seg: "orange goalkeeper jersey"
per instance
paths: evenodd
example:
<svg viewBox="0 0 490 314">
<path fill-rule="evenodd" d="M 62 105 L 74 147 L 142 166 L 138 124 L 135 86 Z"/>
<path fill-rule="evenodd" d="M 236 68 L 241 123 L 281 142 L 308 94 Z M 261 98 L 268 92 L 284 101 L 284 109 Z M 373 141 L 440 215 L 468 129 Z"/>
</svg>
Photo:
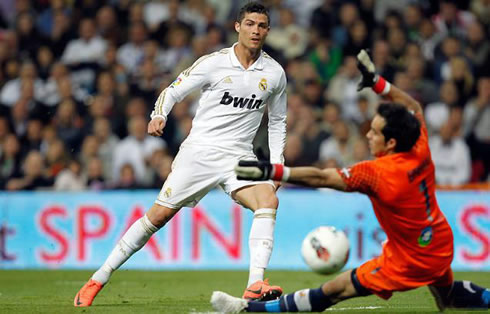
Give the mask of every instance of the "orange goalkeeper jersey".
<svg viewBox="0 0 490 314">
<path fill-rule="evenodd" d="M 429 151 L 427 130 L 421 114 L 417 114 L 417 118 L 421 121 L 421 135 L 411 151 L 403 153 L 396 153 L 384 156 L 371 161 L 360 162 L 351 167 L 337 170 L 347 185 L 347 191 L 357 191 L 368 195 L 372 202 L 374 211 L 379 222 L 387 236 L 387 241 L 383 247 L 383 252 L 381 257 L 383 264 L 394 272 L 421 277 L 430 277 L 434 270 L 441 270 L 449 267 L 453 257 L 453 237 L 451 229 L 445 217 L 438 206 L 435 194 L 435 168 Z"/>
</svg>

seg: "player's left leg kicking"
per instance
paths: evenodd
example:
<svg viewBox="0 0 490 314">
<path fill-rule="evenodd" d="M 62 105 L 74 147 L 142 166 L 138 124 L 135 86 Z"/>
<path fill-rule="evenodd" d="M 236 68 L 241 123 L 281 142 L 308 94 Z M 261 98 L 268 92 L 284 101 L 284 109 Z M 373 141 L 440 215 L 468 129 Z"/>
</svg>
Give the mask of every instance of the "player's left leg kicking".
<svg viewBox="0 0 490 314">
<path fill-rule="evenodd" d="M 145 215 L 132 224 L 130 228 L 125 233 L 111 252 L 102 266 L 97 270 L 86 284 L 79 290 L 74 299 L 74 306 L 79 307 L 85 307 L 90 306 L 97 295 L 108 281 L 112 273 L 122 265 L 135 253 L 143 247 L 153 234 L 166 224 L 178 211 L 180 208 L 173 209 L 155 203 Z"/>
<path fill-rule="evenodd" d="M 275 187 L 270 184 L 256 184 L 243 187 L 236 190 L 232 193 L 232 197 L 244 206 L 249 208 L 254 212 L 254 216 L 249 237 L 250 264 L 249 269 L 249 278 L 248 283 L 243 295 L 243 299 L 264 301 L 278 298 L 282 293 L 282 289 L 278 286 L 271 286 L 264 278 L 264 274 L 265 270 L 268 265 L 272 252 L 274 236 L 274 232 L 276 213 L 278 206 L 278 200 L 275 191 Z"/>
</svg>

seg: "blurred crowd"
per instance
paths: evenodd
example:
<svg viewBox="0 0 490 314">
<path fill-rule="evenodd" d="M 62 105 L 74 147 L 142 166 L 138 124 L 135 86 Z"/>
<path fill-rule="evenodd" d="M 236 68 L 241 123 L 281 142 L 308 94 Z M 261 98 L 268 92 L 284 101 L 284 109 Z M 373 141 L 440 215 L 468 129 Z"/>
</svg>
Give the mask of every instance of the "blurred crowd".
<svg viewBox="0 0 490 314">
<path fill-rule="evenodd" d="M 230 0 L 1 0 L 0 5 L 0 189 L 13 191 L 38 189 L 79 190 L 160 188 L 170 172 L 172 162 L 180 144 L 189 132 L 199 93 L 193 94 L 174 106 L 161 139 L 145 134 L 149 115 L 160 92 L 173 81 L 178 74 L 201 56 L 231 45 L 237 38 L 233 27 L 237 12 L 246 1 Z M 489 180 L 490 161 L 490 44 L 488 35 L 490 23 L 490 0 L 457 1 L 451 0 L 363 0 L 351 1 L 329 0 L 263 0 L 270 9 L 271 29 L 264 49 L 285 68 L 288 78 L 288 133 L 285 153 L 286 165 L 347 166 L 370 157 L 365 135 L 380 99 L 371 91 L 356 92 L 359 76 L 355 56 L 360 49 L 369 48 L 378 72 L 421 102 L 424 107 L 438 184 L 455 185 Z M 264 147 L 266 128 L 261 128 L 255 140 Z"/>
</svg>

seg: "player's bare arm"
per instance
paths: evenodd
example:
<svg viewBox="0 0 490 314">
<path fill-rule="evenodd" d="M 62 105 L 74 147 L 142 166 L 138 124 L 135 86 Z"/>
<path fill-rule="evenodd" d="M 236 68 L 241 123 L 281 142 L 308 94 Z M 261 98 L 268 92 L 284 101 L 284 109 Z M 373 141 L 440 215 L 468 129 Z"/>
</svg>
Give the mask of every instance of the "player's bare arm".
<svg viewBox="0 0 490 314">
<path fill-rule="evenodd" d="M 359 83 L 358 90 L 359 91 L 366 87 L 372 88 L 377 93 L 386 97 L 394 102 L 404 106 L 409 110 L 415 113 L 422 113 L 422 108 L 419 102 L 400 89 L 386 81 L 383 77 L 379 76 L 376 72 L 375 66 L 368 54 L 365 50 L 361 50 L 357 56 L 359 69 L 362 74 L 362 79 Z"/>
<path fill-rule="evenodd" d="M 322 187 L 331 188 L 338 190 L 345 191 L 347 186 L 336 169 L 334 168 L 329 168 L 321 169 L 313 167 L 287 167 L 281 164 L 271 164 L 270 162 L 262 160 L 260 161 L 252 161 L 243 160 L 234 168 L 238 179 L 249 180 L 257 180 L 259 181 L 271 179 L 277 181 L 287 182 L 304 186 L 318 188 Z"/>
</svg>

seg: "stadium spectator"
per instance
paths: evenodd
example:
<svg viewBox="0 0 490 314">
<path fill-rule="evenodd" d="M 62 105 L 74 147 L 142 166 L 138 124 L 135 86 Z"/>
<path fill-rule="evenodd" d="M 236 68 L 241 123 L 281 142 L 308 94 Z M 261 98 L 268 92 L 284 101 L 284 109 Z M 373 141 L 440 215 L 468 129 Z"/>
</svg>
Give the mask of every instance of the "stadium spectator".
<svg viewBox="0 0 490 314">
<path fill-rule="evenodd" d="M 56 128 L 57 136 L 63 141 L 66 148 L 69 152 L 74 152 L 78 151 L 78 149 L 83 139 L 83 135 L 81 127 L 83 122 L 81 118 L 78 114 L 75 102 L 69 99 L 60 103 L 57 108 L 56 114 L 53 120 L 53 124 Z"/>
<path fill-rule="evenodd" d="M 276 28 L 272 28 L 266 42 L 269 45 L 273 48 L 279 51 L 288 59 L 295 58 L 303 55 L 307 47 L 307 42 L 308 38 L 306 29 L 295 23 L 295 17 L 293 11 L 288 8 L 281 8 L 279 12 L 279 26 Z"/>
<path fill-rule="evenodd" d="M 37 28 L 43 36 L 48 36 L 52 33 L 55 23 L 55 17 L 58 12 L 67 16 L 70 16 L 72 10 L 66 5 L 67 3 L 63 0 L 49 0 L 49 7 L 45 9 L 37 16 L 36 21 Z"/>
<path fill-rule="evenodd" d="M 69 155 L 67 151 L 63 142 L 57 138 L 53 138 L 47 147 L 46 153 L 44 154 L 45 158 L 46 175 L 50 178 L 55 178 L 66 166 L 69 159 Z"/>
<path fill-rule="evenodd" d="M 109 44 L 120 45 L 124 38 L 126 32 L 121 32 L 118 25 L 117 16 L 115 11 L 113 7 L 109 5 L 106 5 L 98 9 L 95 19 L 96 23 L 97 34 Z"/>
<path fill-rule="evenodd" d="M 161 139 L 147 135 L 146 124 L 145 118 L 138 116 L 130 118 L 128 125 L 128 129 L 129 135 L 118 143 L 114 151 L 113 158 L 113 179 L 115 182 L 119 182 L 122 171 L 121 169 L 125 164 L 129 164 L 134 172 L 137 183 L 143 185 L 148 184 L 149 178 L 145 178 L 147 160 L 150 157 L 154 150 L 166 147 L 166 143 Z M 130 173 L 127 168 L 125 174 Z"/>
<path fill-rule="evenodd" d="M 409 41 L 416 41 L 419 37 L 419 33 L 421 22 L 422 24 L 423 16 L 420 6 L 416 3 L 412 3 L 406 7 L 403 13 L 403 17 L 405 26 L 407 30 L 408 36 Z"/>
<path fill-rule="evenodd" d="M 478 19 L 487 25 L 490 23 L 490 5 L 488 1 L 489 0 L 472 0 L 470 4 L 471 10 L 476 16 Z"/>
<path fill-rule="evenodd" d="M 102 171 L 103 177 L 109 180 L 112 178 L 112 167 L 113 155 L 116 147 L 119 142 L 119 138 L 112 133 L 110 121 L 103 117 L 96 119 L 93 125 L 93 133 L 99 146 L 98 155 L 102 164 Z M 86 167 L 90 167 L 89 165 Z"/>
<path fill-rule="evenodd" d="M 103 60 L 105 52 L 107 48 L 107 42 L 96 34 L 96 29 L 94 20 L 90 18 L 85 18 L 80 22 L 79 31 L 79 38 L 71 40 L 67 45 L 60 59 L 72 69 L 73 79 L 81 86 L 89 90 L 92 88 L 95 80 L 96 70 Z"/>
<path fill-rule="evenodd" d="M 322 84 L 327 85 L 332 77 L 336 74 L 338 70 L 342 63 L 342 50 L 333 43 L 330 39 L 326 38 L 320 38 L 314 45 L 308 55 L 308 59 L 313 65 L 315 69 L 318 74 Z"/>
<path fill-rule="evenodd" d="M 85 175 L 82 171 L 82 167 L 79 161 L 75 159 L 70 159 L 67 164 L 67 167 L 59 173 L 56 177 L 54 184 L 54 190 L 59 191 L 81 191 L 86 189 L 87 185 L 87 179 Z"/>
<path fill-rule="evenodd" d="M 467 26 L 468 31 L 467 44 L 466 48 L 464 48 L 464 54 L 467 59 L 471 62 L 476 77 L 479 77 L 485 73 L 484 71 L 489 68 L 490 44 L 488 41 L 488 36 L 485 30 L 485 26 L 479 21 L 475 21 Z"/>
<path fill-rule="evenodd" d="M 348 33 L 350 28 L 359 18 L 359 11 L 354 3 L 347 2 L 342 4 L 338 11 L 340 23 L 332 29 L 332 40 L 336 43 L 343 48 L 346 44 L 348 40 Z"/>
<path fill-rule="evenodd" d="M 63 52 L 68 44 L 72 39 L 76 37 L 76 32 L 72 29 L 74 26 L 71 21 L 69 16 L 63 12 L 54 12 L 54 17 L 53 26 L 49 34 L 47 34 L 47 42 L 55 57 L 58 58 L 62 57 Z"/>
<path fill-rule="evenodd" d="M 161 4 L 167 6 L 167 12 L 165 13 L 169 15 L 156 24 L 147 22 L 146 25 L 148 25 L 151 33 L 151 37 L 159 42 L 163 42 L 166 47 L 170 45 L 168 42 L 170 34 L 173 29 L 181 29 L 187 33 L 190 34 L 194 33 L 194 29 L 187 20 L 184 20 L 184 14 L 179 1 L 172 0 L 167 2 L 167 4 Z M 158 5 L 161 3 L 149 3 L 145 5 L 145 11 L 148 6 Z M 156 13 L 150 13 L 155 15 Z"/>
<path fill-rule="evenodd" d="M 457 88 L 455 84 L 451 81 L 447 81 L 443 83 L 440 89 L 439 96 L 439 101 L 434 103 L 430 103 L 426 106 L 425 115 L 428 130 L 430 134 L 437 132 L 448 119 L 449 117 L 450 108 L 458 106 L 460 101 L 459 98 L 459 93 Z"/>
<path fill-rule="evenodd" d="M 53 184 L 53 180 L 45 175 L 45 166 L 43 156 L 39 152 L 35 151 L 31 151 L 26 157 L 22 167 L 22 174 L 18 177 L 14 177 L 9 180 L 6 185 L 6 190 L 12 191 L 25 190 L 31 190 L 46 189 L 50 188 Z"/>
<path fill-rule="evenodd" d="M 4 116 L 0 115 L 0 154 L 1 152 L 1 148 L 7 136 L 11 133 L 9 120 L 7 116 Z"/>
<path fill-rule="evenodd" d="M 490 179 L 490 122 L 490 77 L 483 77 L 479 79 L 477 88 L 478 92 L 477 96 L 468 102 L 464 108 L 463 117 L 463 126 L 464 134 L 468 139 L 473 160 L 475 161 L 474 165 L 477 169 L 474 179 L 477 181 L 486 180 Z M 483 169 L 478 170 L 477 165 L 482 163 Z"/>
<path fill-rule="evenodd" d="M 97 137 L 93 135 L 89 135 L 84 138 L 82 145 L 81 151 L 79 153 L 77 158 L 80 162 L 84 170 L 88 168 L 88 162 L 94 158 L 98 158 L 100 153 L 99 152 L 100 144 Z"/>
<path fill-rule="evenodd" d="M 320 123 L 321 128 L 327 132 L 327 133 L 332 134 L 335 123 L 341 120 L 341 111 L 339 106 L 335 102 L 329 101 L 327 103 L 326 101 L 324 108 L 323 108 L 321 124 Z"/>
<path fill-rule="evenodd" d="M 16 30 L 18 43 L 18 51 L 20 59 L 29 59 L 34 60 L 36 56 L 36 52 L 39 46 L 43 43 L 44 39 L 42 35 L 38 31 L 35 27 L 35 23 L 34 18 L 31 14 L 27 13 L 22 13 L 17 16 L 16 26 Z"/>
<path fill-rule="evenodd" d="M 50 48 L 47 46 L 41 46 L 37 49 L 36 58 L 36 63 L 37 65 L 39 78 L 44 81 L 47 79 L 50 73 L 51 67 L 54 61 L 54 57 L 52 52 Z"/>
<path fill-rule="evenodd" d="M 147 35 L 146 26 L 141 22 L 130 25 L 129 30 L 129 42 L 125 43 L 118 49 L 117 54 L 117 60 L 120 64 L 124 66 L 126 71 L 131 75 L 136 72 L 137 69 L 143 60 L 144 54 L 144 45 Z"/>
<path fill-rule="evenodd" d="M 106 41 L 98 36 L 96 32 L 95 22 L 89 18 L 85 18 L 80 23 L 79 34 L 79 38 L 70 41 L 66 47 L 63 54 L 62 59 L 66 64 L 73 66 L 81 65 L 85 63 L 99 63 L 103 58 L 107 45 Z"/>
<path fill-rule="evenodd" d="M 425 60 L 432 61 L 435 57 L 435 51 L 440 42 L 444 38 L 441 34 L 437 32 L 435 26 L 429 18 L 424 18 L 419 27 L 419 36 L 416 41 L 420 44 Z"/>
<path fill-rule="evenodd" d="M 340 120 L 335 123 L 333 127 L 333 131 L 332 136 L 322 142 L 320 147 L 319 156 L 320 161 L 323 161 L 331 159 L 335 159 L 338 165 L 345 167 L 353 164 L 354 162 L 353 154 L 354 148 L 354 144 L 357 140 L 358 137 L 357 134 L 351 134 L 349 128 L 348 124 L 344 121 Z"/>
<path fill-rule="evenodd" d="M 26 99 L 21 99 L 15 103 L 13 107 L 11 107 L 10 114 L 10 120 L 11 124 L 14 134 L 20 138 L 24 136 L 27 130 L 27 125 L 29 117 L 29 101 Z"/>
<path fill-rule="evenodd" d="M 320 153 L 320 147 L 324 140 L 329 137 L 329 133 L 322 129 L 317 122 L 316 110 L 309 106 L 303 106 L 299 112 L 299 118 L 295 128 L 294 132 L 300 135 L 302 146 L 300 158 L 296 163 L 299 165 L 298 161 L 303 165 L 315 163 L 319 159 Z"/>
<path fill-rule="evenodd" d="M 171 171 L 172 164 L 174 159 L 170 156 L 169 155 L 165 155 L 160 159 L 156 169 L 156 174 L 154 177 L 151 187 L 156 188 L 163 186 L 163 185 L 167 179 Z"/>
<path fill-rule="evenodd" d="M 342 118 L 350 120 L 362 119 L 361 114 L 359 111 L 358 102 L 358 98 L 362 96 L 366 97 L 370 103 L 374 104 L 378 98 L 371 93 L 364 93 L 366 92 L 357 93 L 357 84 L 360 78 L 359 73 L 356 66 L 357 62 L 354 56 L 349 56 L 344 59 L 344 64 L 340 71 L 333 77 L 328 87 L 328 98 L 339 104 L 342 111 Z"/>
<path fill-rule="evenodd" d="M 366 25 L 363 21 L 359 19 L 352 24 L 348 31 L 348 39 L 343 49 L 343 55 L 344 57 L 356 55 L 356 54 L 360 49 L 369 48 L 370 43 L 371 43 Z"/>
<path fill-rule="evenodd" d="M 113 184 L 112 189 L 122 189 L 126 190 L 139 189 L 143 188 L 145 186 L 143 184 L 139 183 L 136 177 L 135 171 L 131 163 L 125 163 L 127 164 L 123 164 L 117 177 L 118 179 Z"/>
<path fill-rule="evenodd" d="M 301 136 L 295 133 L 289 133 L 287 137 L 284 152 L 284 158 L 286 163 L 297 166 L 302 166 L 302 158 L 301 160 L 302 155 L 303 145 Z"/>
<path fill-rule="evenodd" d="M 107 184 L 106 176 L 104 175 L 103 164 L 101 159 L 97 158 L 93 158 L 88 161 L 88 163 L 86 172 L 87 176 L 87 189 L 97 191 L 105 189 Z"/>
<path fill-rule="evenodd" d="M 438 95 L 434 91 L 438 90 L 436 85 L 433 81 L 428 79 L 425 77 L 426 69 L 426 64 L 422 58 L 409 58 L 406 62 L 406 73 L 408 78 L 412 83 L 414 95 L 412 96 L 424 104 L 435 102 L 438 100 Z"/>
<path fill-rule="evenodd" d="M 472 72 L 471 72 L 467 63 L 462 57 L 454 57 L 449 60 L 449 70 L 447 74 L 449 76 L 446 78 L 452 80 L 458 89 L 459 101 L 458 105 L 462 106 L 468 101 L 474 90 L 474 78 Z"/>
<path fill-rule="evenodd" d="M 44 85 L 42 81 L 38 76 L 36 66 L 34 63 L 28 62 L 24 62 L 20 68 L 19 76 L 6 82 L 0 92 L 0 101 L 3 105 L 12 106 L 22 98 L 29 101 L 41 101 L 45 95 Z M 35 104 L 31 102 L 30 107 Z M 26 87 L 26 91 L 22 89 Z"/>
<path fill-rule="evenodd" d="M 39 151 L 41 150 L 42 136 L 43 125 L 41 119 L 33 117 L 28 119 L 27 126 L 25 136 L 21 138 L 22 151 L 22 155 L 25 156 L 27 155 L 29 151 L 34 150 Z"/>
<path fill-rule="evenodd" d="M 463 38 L 467 34 L 466 31 L 468 25 L 472 23 L 475 19 L 472 13 L 467 11 L 459 10 L 457 4 L 458 1 L 454 0 L 439 0 L 439 6 L 440 10 L 438 14 L 433 17 L 434 23 L 438 31 L 443 34 L 447 34 Z"/>
<path fill-rule="evenodd" d="M 376 40 L 373 45 L 373 61 L 377 69 L 379 68 L 379 73 L 384 77 L 390 80 L 393 80 L 396 69 L 393 63 L 391 54 L 390 49 L 390 45 L 384 40 Z"/>
<path fill-rule="evenodd" d="M 21 173 L 21 157 L 20 144 L 16 136 L 11 134 L 5 136 L 1 146 L 0 163 L 0 189 L 5 190 L 6 188 L 6 183 L 12 178 L 16 177 L 20 177 Z"/>
<path fill-rule="evenodd" d="M 442 126 L 437 134 L 430 137 L 429 144 L 436 171 L 435 173 L 436 183 L 442 185 L 459 185 L 468 183 L 471 175 L 471 158 L 469 149 L 463 139 L 456 134 L 455 126 L 448 119 Z"/>
<path fill-rule="evenodd" d="M 323 39 L 330 38 L 330 31 L 335 25 L 336 18 L 334 2 L 333 0 L 324 0 L 320 6 L 313 10 L 311 17 L 311 25 L 312 29 L 318 33 Z"/>
</svg>

